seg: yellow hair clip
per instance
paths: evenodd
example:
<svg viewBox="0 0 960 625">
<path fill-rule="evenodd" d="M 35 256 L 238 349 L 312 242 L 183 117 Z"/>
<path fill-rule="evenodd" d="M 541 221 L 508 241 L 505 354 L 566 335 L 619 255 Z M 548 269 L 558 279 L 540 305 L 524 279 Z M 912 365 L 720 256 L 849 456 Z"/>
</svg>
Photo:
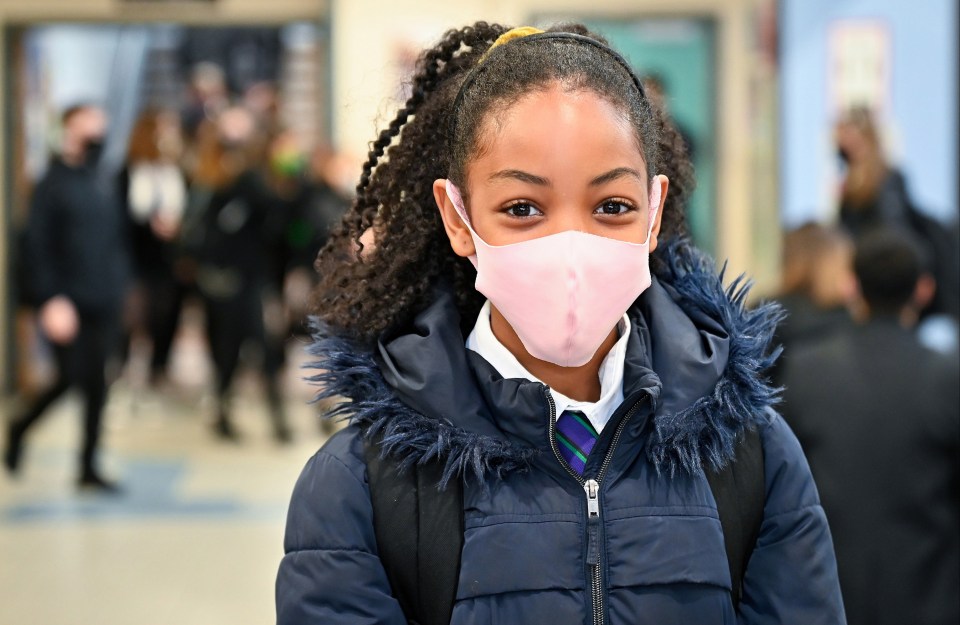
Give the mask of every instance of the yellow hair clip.
<svg viewBox="0 0 960 625">
<path fill-rule="evenodd" d="M 535 34 L 543 33 L 544 31 L 535 27 L 527 26 L 523 26 L 514 28 L 500 35 L 481 58 L 479 62 L 482 63 L 494 48 L 513 40 Z"/>
</svg>

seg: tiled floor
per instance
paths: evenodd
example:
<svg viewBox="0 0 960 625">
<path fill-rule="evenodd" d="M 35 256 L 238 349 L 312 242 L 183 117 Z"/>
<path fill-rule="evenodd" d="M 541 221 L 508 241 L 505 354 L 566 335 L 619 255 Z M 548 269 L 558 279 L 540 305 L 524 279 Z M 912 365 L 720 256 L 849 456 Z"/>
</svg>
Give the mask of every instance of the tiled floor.
<svg viewBox="0 0 960 625">
<path fill-rule="evenodd" d="M 132 373 L 114 385 L 106 417 L 104 465 L 109 476 L 120 478 L 126 492 L 118 497 L 77 494 L 74 485 L 75 458 L 79 431 L 79 397 L 64 398 L 31 433 L 19 478 L 13 481 L 0 472 L 0 625 L 25 625 L 169 625 L 265 624 L 274 621 L 273 584 L 282 552 L 283 523 L 289 496 L 301 467 L 323 441 L 315 409 L 306 403 L 312 391 L 300 380 L 296 363 L 290 367 L 288 405 L 296 443 L 282 448 L 271 439 L 263 400 L 255 376 L 244 376 L 237 404 L 237 423 L 245 438 L 239 445 L 217 442 L 209 431 L 212 402 L 205 392 L 202 346 L 194 341 L 195 353 L 181 343 L 177 357 L 189 364 L 177 390 L 158 394 L 130 381 Z M 14 408 L 8 400 L 4 414 Z"/>
</svg>

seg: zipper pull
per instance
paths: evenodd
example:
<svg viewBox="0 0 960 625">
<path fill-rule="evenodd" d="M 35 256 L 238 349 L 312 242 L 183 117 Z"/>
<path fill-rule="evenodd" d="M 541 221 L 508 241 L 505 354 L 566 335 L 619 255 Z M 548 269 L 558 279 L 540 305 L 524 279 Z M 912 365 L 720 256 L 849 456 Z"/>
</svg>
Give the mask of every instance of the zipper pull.
<svg viewBox="0 0 960 625">
<path fill-rule="evenodd" d="M 584 484 L 584 490 L 587 497 L 588 519 L 588 535 L 587 564 L 591 566 L 597 566 L 599 563 L 599 538 L 598 534 L 599 524 L 599 484 L 595 479 L 589 479 Z"/>
<path fill-rule="evenodd" d="M 588 518 L 599 518 L 599 485 L 597 481 L 593 479 L 590 479 L 585 482 L 583 487 L 587 498 L 588 514 Z"/>
</svg>

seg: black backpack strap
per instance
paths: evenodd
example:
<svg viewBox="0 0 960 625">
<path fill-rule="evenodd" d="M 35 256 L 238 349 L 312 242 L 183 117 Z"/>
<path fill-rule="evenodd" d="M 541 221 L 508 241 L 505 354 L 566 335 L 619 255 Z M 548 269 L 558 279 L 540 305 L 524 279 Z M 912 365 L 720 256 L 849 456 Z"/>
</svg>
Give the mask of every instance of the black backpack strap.
<svg viewBox="0 0 960 625">
<path fill-rule="evenodd" d="M 742 583 L 748 561 L 756 544 L 763 518 L 765 498 L 764 458 L 761 438 L 758 429 L 745 431 L 743 439 L 738 443 L 734 459 L 718 472 L 708 471 L 706 475 L 718 507 L 718 512 L 723 532 L 732 585 L 731 592 L 734 606 L 738 609 L 742 593 Z"/>
<path fill-rule="evenodd" d="M 464 532 L 462 482 L 457 478 L 451 479 L 443 491 L 438 488 L 445 464 L 439 459 L 415 466 L 400 474 L 395 460 L 390 457 L 381 458 L 379 444 L 366 440 L 364 449 L 373 511 L 373 520 L 379 555 L 394 594 L 409 622 L 420 625 L 449 625 L 456 594 Z"/>
</svg>

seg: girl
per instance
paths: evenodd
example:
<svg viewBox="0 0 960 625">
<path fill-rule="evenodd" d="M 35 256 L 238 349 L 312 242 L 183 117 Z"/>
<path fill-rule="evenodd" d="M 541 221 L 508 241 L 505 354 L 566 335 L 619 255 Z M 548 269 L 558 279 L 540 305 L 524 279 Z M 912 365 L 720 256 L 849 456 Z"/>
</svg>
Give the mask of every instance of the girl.
<svg viewBox="0 0 960 625">
<path fill-rule="evenodd" d="M 126 165 L 120 174 L 120 186 L 122 197 L 126 202 L 132 254 L 145 310 L 139 315 L 143 318 L 134 330 L 145 330 L 153 344 L 150 365 L 150 383 L 156 387 L 166 380 L 169 360 L 185 295 L 185 286 L 177 275 L 179 234 L 187 199 L 186 181 L 179 163 L 182 154 L 182 134 L 179 117 L 169 111 L 147 109 L 140 115 L 131 133 Z"/>
<path fill-rule="evenodd" d="M 580 26 L 542 32 L 478 24 L 448 34 L 421 56 L 410 100 L 373 145 L 343 232 L 321 252 L 318 314 L 323 330 L 313 348 L 325 396 L 341 396 L 351 424 L 312 457 L 294 491 L 277 585 L 278 623 L 405 623 L 409 620 L 392 590 L 375 536 L 365 443 L 402 468 L 441 461 L 440 489 L 462 484 L 463 540 L 451 623 L 685 623 L 843 623 L 829 530 L 800 447 L 772 407 L 776 394 L 761 377 L 777 313 L 769 307 L 746 311 L 743 290 L 724 289 L 711 261 L 685 243 L 682 208 L 693 181 L 680 138 L 650 103 L 624 59 Z M 740 438 L 758 432 L 763 452 L 763 520 L 736 602 L 718 511 L 706 474 L 731 463 Z M 374 250 L 343 263 L 344 253 L 372 227 Z"/>
</svg>

